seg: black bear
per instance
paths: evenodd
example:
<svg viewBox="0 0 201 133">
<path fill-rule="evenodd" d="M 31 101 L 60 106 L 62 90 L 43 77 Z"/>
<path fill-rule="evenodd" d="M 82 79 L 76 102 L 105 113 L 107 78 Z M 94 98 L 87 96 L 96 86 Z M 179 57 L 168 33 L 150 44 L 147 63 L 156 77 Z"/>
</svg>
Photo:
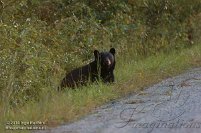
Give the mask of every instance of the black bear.
<svg viewBox="0 0 201 133">
<path fill-rule="evenodd" d="M 114 74 L 113 72 L 115 68 L 115 49 L 113 48 L 111 48 L 109 52 L 101 52 L 100 54 L 98 50 L 94 50 L 94 52 L 95 60 L 92 62 L 82 67 L 75 69 L 68 73 L 62 81 L 59 89 L 62 89 L 66 87 L 74 88 L 79 86 L 86 85 L 89 81 L 93 82 L 98 80 L 100 79 L 104 82 L 114 82 Z"/>
</svg>

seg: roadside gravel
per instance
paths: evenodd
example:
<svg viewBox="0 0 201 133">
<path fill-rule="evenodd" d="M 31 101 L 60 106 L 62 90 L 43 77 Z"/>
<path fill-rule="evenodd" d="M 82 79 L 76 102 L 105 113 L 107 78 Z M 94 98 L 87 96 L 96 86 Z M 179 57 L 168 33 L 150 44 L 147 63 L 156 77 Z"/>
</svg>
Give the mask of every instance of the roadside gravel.
<svg viewBox="0 0 201 133">
<path fill-rule="evenodd" d="M 81 120 L 65 125 L 63 125 L 43 131 L 39 131 L 36 133 L 152 133 L 201 133 L 201 68 L 196 68 L 178 76 L 164 80 L 161 82 L 152 86 L 137 94 L 134 94 L 127 97 L 123 98 L 102 106 L 98 109 L 92 114 L 82 118 Z"/>
</svg>

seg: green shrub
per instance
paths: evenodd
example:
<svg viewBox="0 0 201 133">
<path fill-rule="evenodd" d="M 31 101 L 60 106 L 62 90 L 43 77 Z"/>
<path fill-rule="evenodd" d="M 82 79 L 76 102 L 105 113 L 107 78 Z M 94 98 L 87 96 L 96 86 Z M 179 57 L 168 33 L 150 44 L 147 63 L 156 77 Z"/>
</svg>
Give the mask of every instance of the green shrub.
<svg viewBox="0 0 201 133">
<path fill-rule="evenodd" d="M 88 62 L 93 58 L 93 49 L 107 49 L 114 46 L 118 52 L 117 57 L 123 56 L 126 60 L 133 59 L 137 60 L 161 52 L 168 52 L 174 49 L 178 50 L 190 47 L 196 42 L 200 42 L 201 26 L 201 4 L 200 0 L 179 0 L 175 1 L 169 0 L 146 0 L 142 1 L 138 0 L 86 0 L 82 1 L 76 0 L 27 0 L 9 1 L 3 0 L 3 8 L 0 9 L 0 98 L 1 102 L 4 102 L 11 107 L 19 106 L 23 105 L 29 101 L 35 100 L 39 100 L 40 93 L 47 90 L 47 88 L 56 89 L 65 73 L 74 67 L 79 66 Z"/>
</svg>

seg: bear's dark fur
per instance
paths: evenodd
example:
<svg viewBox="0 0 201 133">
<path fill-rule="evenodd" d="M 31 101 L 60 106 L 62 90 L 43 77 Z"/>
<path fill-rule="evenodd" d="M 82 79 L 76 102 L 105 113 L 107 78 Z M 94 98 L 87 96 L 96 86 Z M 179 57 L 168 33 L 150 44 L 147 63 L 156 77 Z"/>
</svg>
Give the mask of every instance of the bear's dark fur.
<svg viewBox="0 0 201 133">
<path fill-rule="evenodd" d="M 80 86 L 85 85 L 89 82 L 91 81 L 92 82 L 99 80 L 99 78 L 104 82 L 114 82 L 114 74 L 113 72 L 115 68 L 115 49 L 113 48 L 111 48 L 109 52 L 103 52 L 99 53 L 98 49 L 94 51 L 95 60 L 92 62 L 84 66 L 73 70 L 64 77 L 66 78 L 63 79 L 59 88 L 62 89 L 66 87 L 74 88 Z"/>
</svg>

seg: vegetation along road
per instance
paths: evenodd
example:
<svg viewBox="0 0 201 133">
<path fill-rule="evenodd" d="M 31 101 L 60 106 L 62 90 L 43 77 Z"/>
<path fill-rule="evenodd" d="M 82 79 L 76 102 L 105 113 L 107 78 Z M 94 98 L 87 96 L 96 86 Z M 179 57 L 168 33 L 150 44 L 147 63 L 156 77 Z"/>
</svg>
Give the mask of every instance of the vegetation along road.
<svg viewBox="0 0 201 133">
<path fill-rule="evenodd" d="M 32 127 L 39 126 L 43 126 L 48 128 L 48 130 L 34 131 L 39 132 L 65 133 L 116 132 L 185 132 L 200 132 L 200 126 L 198 113 L 200 113 L 200 97 L 201 59 L 201 0 L 0 0 L 0 133 L 25 133 L 34 132 Z M 100 82 L 89 83 L 87 86 L 81 86 L 76 89 L 66 89 L 72 85 L 67 84 L 62 85 L 61 82 L 71 76 L 64 76 L 74 70 L 73 74 L 78 72 L 79 68 L 92 62 L 99 57 L 98 52 L 111 52 L 105 55 L 106 63 L 111 70 L 115 67 L 114 71 L 106 71 L 101 77 L 107 81 L 115 83 L 107 84 Z M 169 79 L 188 70 L 192 70 L 180 76 Z M 58 86 L 64 87 L 62 91 L 58 91 Z M 115 56 L 115 62 L 111 59 Z M 34 123 L 44 123 L 42 124 L 32 124 Z"/>
<path fill-rule="evenodd" d="M 196 133 L 201 132 L 201 114 L 200 116 L 201 108 L 201 68 L 197 68 L 189 71 L 181 75 L 171 78 L 166 79 L 159 83 L 147 88 L 143 92 L 130 95 L 130 96 L 120 99 L 105 105 L 96 110 L 93 114 L 87 116 L 76 122 L 39 132 L 40 133 L 109 133 L 113 132 L 118 133 L 147 133 L 151 132 L 158 133 L 176 133 Z"/>
</svg>

